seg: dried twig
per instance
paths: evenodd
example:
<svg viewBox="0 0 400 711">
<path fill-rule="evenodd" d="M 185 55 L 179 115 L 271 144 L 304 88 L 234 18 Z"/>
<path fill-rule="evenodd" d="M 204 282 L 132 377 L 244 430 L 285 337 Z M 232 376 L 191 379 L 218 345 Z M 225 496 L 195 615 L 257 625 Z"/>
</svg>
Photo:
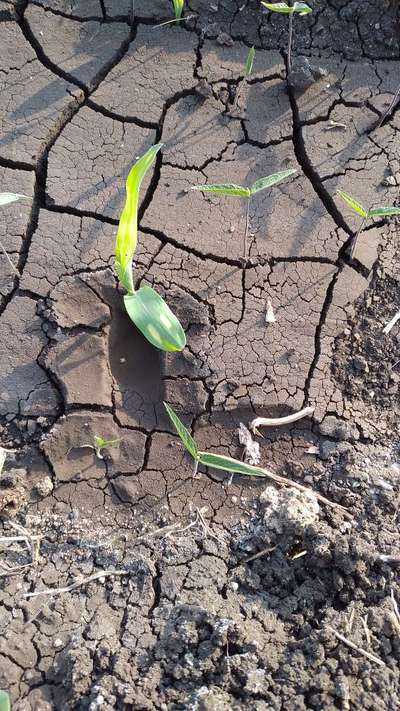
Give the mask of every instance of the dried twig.
<svg viewBox="0 0 400 711">
<path fill-rule="evenodd" d="M 400 614 L 396 599 L 395 599 L 394 595 L 393 590 L 391 590 L 391 594 L 390 596 L 394 613 L 393 618 L 397 631 L 400 637 Z"/>
<path fill-rule="evenodd" d="M 10 526 L 15 530 L 21 534 L 21 538 L 24 539 L 31 554 L 32 564 L 35 565 L 38 559 L 39 555 L 40 544 L 41 536 L 35 536 L 31 535 L 27 529 L 21 525 L 14 522 L 10 522 Z"/>
<path fill-rule="evenodd" d="M 372 645 L 371 644 L 371 636 L 370 631 L 368 627 L 367 620 L 367 616 L 369 615 L 365 615 L 365 617 L 361 617 L 361 619 L 365 634 L 368 646 Z"/>
<path fill-rule="evenodd" d="M 390 563 L 392 564 L 399 565 L 400 563 L 400 556 L 396 555 L 390 555 L 380 554 L 379 556 L 378 554 L 378 559 L 382 562 Z"/>
<path fill-rule="evenodd" d="M 334 634 L 337 638 L 348 646 L 361 654 L 370 660 L 381 666 L 386 666 L 385 662 L 381 659 L 356 644 L 338 632 L 332 627 L 329 625 L 327 625 L 327 629 Z"/>
<path fill-rule="evenodd" d="M 387 323 L 383 329 L 383 333 L 388 334 L 389 334 L 392 329 L 400 319 L 400 309 L 391 320 Z"/>
<path fill-rule="evenodd" d="M 239 564 L 240 565 L 244 564 L 257 559 L 275 550 L 277 546 L 275 546 L 271 547 L 265 548 L 255 554 L 241 560 Z"/>
<path fill-rule="evenodd" d="M 51 596 L 60 594 L 70 592 L 77 588 L 104 577 L 128 575 L 130 571 L 124 570 L 110 570 L 106 571 L 100 571 L 86 578 L 84 578 L 62 588 L 46 589 L 24 594 L 25 599 L 42 595 L 47 595 Z"/>
<path fill-rule="evenodd" d="M 346 624 L 346 632 L 348 635 L 351 634 L 353 625 L 355 612 L 355 608 L 353 606 L 352 608 L 349 617 L 349 618 Z"/>
<path fill-rule="evenodd" d="M 313 414 L 315 407 L 306 407 L 296 413 L 284 417 L 276 418 L 267 418 L 259 417 L 254 419 L 249 425 L 249 429 L 254 433 L 260 434 L 257 429 L 260 426 L 281 426 L 295 422 L 298 420 Z"/>
</svg>

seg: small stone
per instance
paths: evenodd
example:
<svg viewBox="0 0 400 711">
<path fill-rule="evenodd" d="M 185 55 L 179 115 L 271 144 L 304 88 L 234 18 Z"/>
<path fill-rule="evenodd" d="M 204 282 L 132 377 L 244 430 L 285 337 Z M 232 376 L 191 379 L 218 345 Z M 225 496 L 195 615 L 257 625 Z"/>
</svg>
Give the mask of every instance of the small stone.
<svg viewBox="0 0 400 711">
<path fill-rule="evenodd" d="M 36 493 L 43 498 L 49 495 L 53 490 L 53 483 L 50 477 L 46 475 L 43 479 L 36 483 L 35 488 Z"/>
<path fill-rule="evenodd" d="M 223 46 L 232 47 L 234 44 L 232 37 L 228 34 L 224 32 L 220 32 L 216 39 L 218 45 Z"/>
</svg>

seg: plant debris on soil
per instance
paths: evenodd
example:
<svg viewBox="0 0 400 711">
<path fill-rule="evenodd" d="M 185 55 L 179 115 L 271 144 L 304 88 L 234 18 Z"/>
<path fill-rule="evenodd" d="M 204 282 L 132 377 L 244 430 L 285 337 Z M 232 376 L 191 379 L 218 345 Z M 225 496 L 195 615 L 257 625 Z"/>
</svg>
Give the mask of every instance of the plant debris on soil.
<svg viewBox="0 0 400 711">
<path fill-rule="evenodd" d="M 372 220 L 361 229 L 353 259 L 350 251 L 361 220 L 339 197 L 338 190 L 355 196 L 367 208 L 400 205 L 400 107 L 397 101 L 400 59 L 399 3 L 352 0 L 309 0 L 313 12 L 294 23 L 291 73 L 287 82 L 288 22 L 254 0 L 187 0 L 181 21 L 159 26 L 174 17 L 173 2 L 162 0 L 1 0 L 0 192 L 16 192 L 32 199 L 2 206 L 0 269 L 0 629 L 0 690 L 9 693 L 13 711 L 230 711 L 397 710 L 400 704 L 399 527 L 400 449 L 399 437 L 400 321 L 384 331 L 400 308 L 399 218 Z M 114 271 L 114 245 L 129 169 L 151 146 L 164 143 L 142 185 L 138 247 L 134 257 L 134 286 L 151 285 L 177 316 L 186 333 L 187 347 L 180 353 L 161 353 L 146 341 L 127 316 Z M 275 481 L 204 469 L 193 477 L 193 466 L 164 411 L 163 400 L 177 412 L 202 452 L 224 454 L 274 472 Z M 252 197 L 247 221 L 245 201 L 190 190 L 193 185 L 220 184 L 252 185 L 259 177 L 294 169 L 290 179 Z M 255 47 L 253 71 L 243 80 L 250 47 Z M 279 485 L 287 479 L 299 488 Z"/>
</svg>

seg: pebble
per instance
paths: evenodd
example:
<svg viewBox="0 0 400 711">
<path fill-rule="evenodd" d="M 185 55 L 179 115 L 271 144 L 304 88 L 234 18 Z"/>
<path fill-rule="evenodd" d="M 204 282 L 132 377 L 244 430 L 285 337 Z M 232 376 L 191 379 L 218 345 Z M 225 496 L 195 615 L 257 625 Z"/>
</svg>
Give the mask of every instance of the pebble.
<svg viewBox="0 0 400 711">
<path fill-rule="evenodd" d="M 223 46 L 232 47 L 234 44 L 232 37 L 228 34 L 224 32 L 220 32 L 216 39 L 218 45 Z"/>
</svg>

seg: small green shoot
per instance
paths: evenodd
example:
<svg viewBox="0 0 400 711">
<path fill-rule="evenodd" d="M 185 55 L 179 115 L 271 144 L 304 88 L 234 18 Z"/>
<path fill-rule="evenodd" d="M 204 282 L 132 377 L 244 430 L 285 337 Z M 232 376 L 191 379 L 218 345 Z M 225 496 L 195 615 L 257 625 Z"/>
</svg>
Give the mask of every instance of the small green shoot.
<svg viewBox="0 0 400 711">
<path fill-rule="evenodd" d="M 102 452 L 102 450 L 111 447 L 115 445 L 121 441 L 120 439 L 108 440 L 100 436 L 94 435 L 94 448 L 96 455 L 100 459 L 104 459 Z"/>
<path fill-rule="evenodd" d="M 234 184 L 211 184 L 192 186 L 192 190 L 198 190 L 206 193 L 208 192 L 228 196 L 245 198 L 247 200 L 246 219 L 246 224 L 244 236 L 244 247 L 243 252 L 245 260 L 247 257 L 247 241 L 249 226 L 249 215 L 250 203 L 252 196 L 259 192 L 279 183 L 296 172 L 296 169 L 290 169 L 278 172 L 258 180 L 249 188 Z"/>
<path fill-rule="evenodd" d="M 237 88 L 235 97 L 234 102 L 234 109 L 237 107 L 240 93 L 242 89 L 243 83 L 247 81 L 251 75 L 253 68 L 254 61 L 255 57 L 255 48 L 251 47 L 248 53 L 244 69 L 244 75 L 242 80 L 240 80 Z"/>
<path fill-rule="evenodd" d="M 180 19 L 182 16 L 183 11 L 184 7 L 184 0 L 173 0 L 174 11 L 175 15 L 175 19 Z"/>
<path fill-rule="evenodd" d="M 10 699 L 9 695 L 6 691 L 0 690 L 0 711 L 9 711 L 11 710 Z"/>
<path fill-rule="evenodd" d="M 124 296 L 124 304 L 129 317 L 150 343 L 159 349 L 170 352 L 182 351 L 186 344 L 186 339 L 184 331 L 179 321 L 159 294 L 149 286 L 143 286 L 136 291 L 133 284 L 132 266 L 133 258 L 137 246 L 138 230 L 138 211 L 139 193 L 142 182 L 147 172 L 152 165 L 158 152 L 162 146 L 160 142 L 152 147 L 133 165 L 126 182 L 126 191 L 127 195 L 125 205 L 121 215 L 116 239 L 115 256 L 115 267 L 118 278 L 128 293 Z"/>
<path fill-rule="evenodd" d="M 294 15 L 305 16 L 312 12 L 312 8 L 308 6 L 305 2 L 294 2 L 292 6 L 284 2 L 270 3 L 262 1 L 261 4 L 269 10 L 277 13 L 289 15 L 289 27 L 288 50 L 287 54 L 288 72 L 291 72 L 291 61 L 293 37 L 293 19 Z"/>
<path fill-rule="evenodd" d="M 195 467 L 194 471 L 196 474 L 199 463 L 211 468 L 248 476 L 266 477 L 270 474 L 261 468 L 250 465 L 225 455 L 221 455 L 199 451 L 196 443 L 190 433 L 170 406 L 164 402 L 164 406 L 170 419 L 176 430 L 185 448 L 191 455 L 195 462 Z"/>
<path fill-rule="evenodd" d="M 396 207 L 390 206 L 365 209 L 365 208 L 347 193 L 341 190 L 337 190 L 338 194 L 347 205 L 362 218 L 362 220 L 355 236 L 352 241 L 350 256 L 351 260 L 353 258 L 359 236 L 367 220 L 376 217 L 387 217 L 400 215 L 400 207 Z"/>
<path fill-rule="evenodd" d="M 0 194 L 0 206 L 4 206 L 13 203 L 22 199 L 31 200 L 31 198 L 22 194 L 5 192 Z M 13 272 L 20 278 L 20 273 L 11 260 L 4 246 L 0 240 L 0 248 L 9 264 Z"/>
</svg>

